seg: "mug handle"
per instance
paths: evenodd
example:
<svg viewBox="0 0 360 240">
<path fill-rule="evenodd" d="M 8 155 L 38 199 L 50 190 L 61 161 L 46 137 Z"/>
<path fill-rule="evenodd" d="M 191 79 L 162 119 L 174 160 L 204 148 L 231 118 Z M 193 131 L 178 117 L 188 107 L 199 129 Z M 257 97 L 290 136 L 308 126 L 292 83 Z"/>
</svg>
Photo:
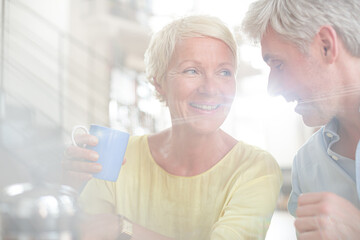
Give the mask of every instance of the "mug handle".
<svg viewBox="0 0 360 240">
<path fill-rule="evenodd" d="M 83 130 L 88 134 L 89 134 L 89 131 L 85 126 L 81 125 L 77 125 L 73 127 L 71 137 L 73 145 L 78 146 L 78 147 L 80 146 L 76 143 L 75 138 L 75 134 L 78 129 L 82 129 Z"/>
</svg>

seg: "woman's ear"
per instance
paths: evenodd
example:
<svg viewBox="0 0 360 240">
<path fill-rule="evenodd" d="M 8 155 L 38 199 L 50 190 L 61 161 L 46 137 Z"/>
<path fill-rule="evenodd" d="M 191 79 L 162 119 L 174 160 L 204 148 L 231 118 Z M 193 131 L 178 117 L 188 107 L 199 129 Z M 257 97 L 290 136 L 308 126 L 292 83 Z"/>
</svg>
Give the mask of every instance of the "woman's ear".
<svg viewBox="0 0 360 240">
<path fill-rule="evenodd" d="M 337 34 L 334 28 L 326 25 L 321 27 L 317 35 L 319 39 L 319 42 L 320 50 L 324 60 L 328 63 L 333 63 L 338 56 L 339 39 Z"/>
<path fill-rule="evenodd" d="M 164 100 L 166 96 L 163 86 L 158 82 L 156 78 L 153 79 L 155 80 L 153 80 L 156 91 L 160 94 L 158 95 L 162 95 L 161 96 Z"/>
</svg>

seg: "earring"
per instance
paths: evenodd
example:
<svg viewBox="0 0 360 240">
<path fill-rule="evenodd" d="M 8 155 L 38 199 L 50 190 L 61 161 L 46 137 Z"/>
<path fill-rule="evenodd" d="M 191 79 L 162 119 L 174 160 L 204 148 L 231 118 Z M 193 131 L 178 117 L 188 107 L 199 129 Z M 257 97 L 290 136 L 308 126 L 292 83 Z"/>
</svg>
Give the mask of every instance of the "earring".
<svg viewBox="0 0 360 240">
<path fill-rule="evenodd" d="M 324 55 L 327 56 L 327 49 L 328 48 L 324 47 Z"/>
</svg>

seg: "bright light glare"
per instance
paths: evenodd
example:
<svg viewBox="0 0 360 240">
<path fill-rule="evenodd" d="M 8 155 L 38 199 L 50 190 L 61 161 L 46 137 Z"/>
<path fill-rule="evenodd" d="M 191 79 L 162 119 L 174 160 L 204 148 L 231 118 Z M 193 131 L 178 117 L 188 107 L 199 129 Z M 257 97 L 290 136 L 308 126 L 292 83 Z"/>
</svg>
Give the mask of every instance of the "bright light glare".
<svg viewBox="0 0 360 240">
<path fill-rule="evenodd" d="M 296 151 L 305 141 L 304 135 L 305 126 L 303 125 L 301 117 L 294 112 L 295 103 L 288 103 L 281 97 L 273 97 L 268 95 L 266 91 L 267 79 L 267 74 L 264 73 L 259 75 L 242 79 L 239 84 L 239 90 L 229 115 L 222 128 L 233 136 L 238 139 L 267 150 L 273 155 L 281 167 L 290 168 L 292 164 L 293 157 Z"/>
<path fill-rule="evenodd" d="M 222 1 L 214 0 L 197 0 L 197 6 L 196 13 L 210 14 L 216 16 L 217 16 L 227 23 L 231 27 L 239 25 L 244 15 L 248 8 L 249 3 L 253 0 L 243 0 L 239 1 L 229 0 L 220 0 Z"/>
<path fill-rule="evenodd" d="M 263 61 L 261 53 L 261 49 L 259 46 L 255 46 L 248 44 L 243 44 L 239 46 L 240 58 L 242 61 L 247 62 L 255 69 L 260 69 L 263 73 L 264 80 L 267 79 L 267 76 L 269 69 L 265 62 Z"/>
<path fill-rule="evenodd" d="M 305 128 L 300 117 L 293 111 L 294 105 L 286 102 L 282 97 L 271 97 L 266 93 L 267 81 L 267 77 L 269 70 L 267 66 L 262 59 L 260 47 L 248 44 L 240 44 L 240 71 L 242 75 L 239 80 L 238 89 L 239 90 L 230 113 L 222 128 L 238 139 L 263 148 L 273 154 L 276 159 L 282 167 L 290 167 L 296 150 L 303 144 L 307 136 L 303 132 Z M 240 1 L 228 0 L 193 0 L 180 1 L 154 0 L 153 10 L 156 15 L 151 20 L 151 28 L 156 31 L 176 17 L 192 13 L 199 14 L 207 14 L 219 17 L 230 27 L 235 28 L 239 26 L 247 9 L 252 0 L 244 0 Z"/>
<path fill-rule="evenodd" d="M 172 1 L 164 0 L 153 0 L 152 3 L 152 7 L 154 15 L 181 15 L 192 10 L 194 2 L 193 0 Z"/>
</svg>

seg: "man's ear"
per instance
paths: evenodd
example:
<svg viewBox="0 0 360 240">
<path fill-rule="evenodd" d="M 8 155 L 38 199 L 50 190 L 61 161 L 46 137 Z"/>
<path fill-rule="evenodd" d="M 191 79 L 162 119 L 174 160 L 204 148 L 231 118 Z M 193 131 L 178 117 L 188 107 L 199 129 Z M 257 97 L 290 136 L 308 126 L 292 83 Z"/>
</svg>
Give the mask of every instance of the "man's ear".
<svg viewBox="0 0 360 240">
<path fill-rule="evenodd" d="M 333 63 L 338 56 L 339 39 L 337 34 L 334 28 L 326 25 L 321 27 L 317 35 L 319 39 L 319 44 L 321 53 L 326 62 L 331 63 Z"/>
</svg>

